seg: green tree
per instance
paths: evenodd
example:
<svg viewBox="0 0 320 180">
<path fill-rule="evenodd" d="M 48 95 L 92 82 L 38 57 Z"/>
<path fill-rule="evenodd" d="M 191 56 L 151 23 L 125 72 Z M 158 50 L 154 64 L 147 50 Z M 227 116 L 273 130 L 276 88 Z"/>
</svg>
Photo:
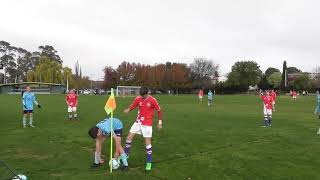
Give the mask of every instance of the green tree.
<svg viewBox="0 0 320 180">
<path fill-rule="evenodd" d="M 8 77 L 7 78 L 7 74 L 9 74 L 9 77 L 14 77 L 16 74 L 16 67 L 17 65 L 15 61 L 15 54 L 16 48 L 10 45 L 11 44 L 5 41 L 0 41 L 0 64 L 3 64 L 4 68 L 4 74 L 2 79 L 3 79 L 4 82 Z"/>
<path fill-rule="evenodd" d="M 287 85 L 286 83 L 288 83 L 286 81 L 288 77 L 287 72 L 287 64 L 285 60 L 283 63 L 283 69 L 282 74 L 281 85 L 280 86 L 282 90 L 286 90 L 285 89 Z"/>
<path fill-rule="evenodd" d="M 239 88 L 237 89 L 242 92 L 247 91 L 250 85 L 253 86 L 257 85 L 260 81 L 262 76 L 262 72 L 260 69 L 260 67 L 256 62 L 252 61 L 239 61 L 241 62 L 236 62 L 232 67 L 232 69 L 228 76 L 227 84 L 230 86 Z"/>
<path fill-rule="evenodd" d="M 288 67 L 287 70 L 287 74 L 301 73 L 302 71 L 299 69 L 295 67 Z"/>
<path fill-rule="evenodd" d="M 307 74 L 303 73 L 304 74 L 297 75 L 291 83 L 290 81 L 290 86 L 291 86 L 295 89 L 299 90 L 303 90 L 310 89 L 311 85 L 311 82 L 309 76 Z"/>
<path fill-rule="evenodd" d="M 281 73 L 279 72 L 274 72 L 274 73 L 270 75 L 267 79 L 268 79 L 268 83 L 270 84 L 275 88 L 279 87 L 281 83 Z"/>
<path fill-rule="evenodd" d="M 280 72 L 280 70 L 272 67 L 270 67 L 265 71 L 265 75 L 267 78 L 271 75 L 276 72 Z"/>
<path fill-rule="evenodd" d="M 27 76 L 28 82 L 29 80 L 33 81 L 51 83 L 62 83 L 63 81 L 63 72 L 62 65 L 56 61 L 54 61 L 45 56 L 44 57 L 40 57 L 40 63 L 36 66 L 34 70 L 29 72 Z"/>
</svg>

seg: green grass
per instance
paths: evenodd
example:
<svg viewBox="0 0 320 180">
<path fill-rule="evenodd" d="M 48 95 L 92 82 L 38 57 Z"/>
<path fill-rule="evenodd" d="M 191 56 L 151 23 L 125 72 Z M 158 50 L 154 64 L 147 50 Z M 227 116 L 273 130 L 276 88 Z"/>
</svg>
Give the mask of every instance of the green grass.
<svg viewBox="0 0 320 180">
<path fill-rule="evenodd" d="M 105 117 L 103 108 L 106 97 L 102 96 L 79 96 L 79 102 L 78 113 L 80 118 L 80 122 L 68 122 L 64 97 L 60 95 L 38 95 L 37 99 L 43 105 L 43 109 L 36 109 L 34 120 L 37 127 L 24 129 L 22 128 L 20 96 L 1 95 L 0 100 L 0 159 L 6 162 L 18 172 L 27 175 L 31 180 L 58 179 L 78 180 L 99 179 L 128 179 L 132 180 L 153 179 L 232 179 L 320 179 L 320 160 L 319 156 L 320 138 L 316 133 L 320 123 L 313 114 L 315 103 L 315 97 L 300 97 L 295 104 L 289 97 L 281 96 L 277 102 L 277 111 L 273 116 L 273 128 L 262 128 L 262 103 L 258 97 L 250 96 L 217 96 L 214 103 L 214 108 L 208 108 L 205 101 L 199 104 L 196 96 L 161 96 L 157 97 L 163 111 L 163 130 L 158 132 L 154 126 L 153 147 L 153 169 L 149 174 L 144 171 L 145 159 L 145 150 L 142 137 L 137 136 L 134 141 L 129 160 L 130 168 L 128 172 L 116 171 L 112 174 L 104 175 L 108 167 L 104 166 L 96 170 L 90 170 L 89 167 L 93 162 L 94 141 L 88 137 L 87 130 Z M 133 98 L 118 98 L 115 116 L 121 119 L 124 124 L 124 139 L 136 117 L 136 111 L 126 115 L 122 113 L 123 109 L 129 105 Z M 106 142 L 103 151 L 105 158 L 109 157 L 109 141 Z M 5 178 L 8 174 L 3 167 L 0 167 L 0 179 Z"/>
</svg>

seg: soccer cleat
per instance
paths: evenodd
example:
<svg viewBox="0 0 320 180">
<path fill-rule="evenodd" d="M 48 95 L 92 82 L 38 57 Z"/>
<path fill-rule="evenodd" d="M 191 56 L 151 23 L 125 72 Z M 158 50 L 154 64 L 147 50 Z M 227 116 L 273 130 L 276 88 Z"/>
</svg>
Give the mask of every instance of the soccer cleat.
<svg viewBox="0 0 320 180">
<path fill-rule="evenodd" d="M 34 128 L 35 126 L 31 124 L 29 124 L 29 127 Z"/>
<path fill-rule="evenodd" d="M 152 165 L 153 164 L 148 162 L 146 165 L 146 171 L 151 171 Z"/>
<path fill-rule="evenodd" d="M 261 126 L 265 128 L 268 126 Z"/>
<path fill-rule="evenodd" d="M 121 169 L 123 171 L 128 171 L 129 169 L 129 167 L 127 166 L 121 166 L 120 170 Z"/>
<path fill-rule="evenodd" d="M 100 164 L 93 163 L 90 168 L 93 169 L 94 169 L 100 166 Z"/>
<path fill-rule="evenodd" d="M 26 128 L 26 125 L 23 125 L 23 128 Z"/>
</svg>

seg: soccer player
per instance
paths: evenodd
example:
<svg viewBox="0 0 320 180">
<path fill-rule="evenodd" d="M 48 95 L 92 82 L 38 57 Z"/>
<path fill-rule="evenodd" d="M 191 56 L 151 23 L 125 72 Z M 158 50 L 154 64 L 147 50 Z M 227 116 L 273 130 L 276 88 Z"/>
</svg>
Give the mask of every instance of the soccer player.
<svg viewBox="0 0 320 180">
<path fill-rule="evenodd" d="M 264 126 L 262 127 L 267 127 L 271 126 L 272 118 L 272 106 L 273 100 L 269 93 L 269 91 L 266 91 L 265 94 L 260 96 L 263 102 L 264 108 L 263 106 L 264 120 Z"/>
<path fill-rule="evenodd" d="M 77 119 L 77 111 L 76 113 L 77 109 L 78 101 L 78 97 L 75 93 L 74 90 L 70 90 L 69 94 L 66 97 L 66 102 L 68 107 L 69 119 L 70 120 L 72 120 L 72 118 Z"/>
<path fill-rule="evenodd" d="M 297 97 L 297 93 L 294 89 L 292 92 L 292 95 L 293 101 L 297 102 L 296 101 Z"/>
<path fill-rule="evenodd" d="M 208 106 L 212 106 L 213 102 L 212 104 L 213 100 L 213 94 L 211 90 L 209 90 L 208 95 Z"/>
<path fill-rule="evenodd" d="M 146 171 L 150 171 L 152 167 L 152 147 L 151 143 L 152 133 L 152 125 L 154 113 L 155 109 L 158 113 L 158 129 L 159 131 L 162 127 L 162 115 L 160 107 L 156 99 L 150 95 L 148 95 L 149 88 L 145 87 L 141 87 L 140 92 L 139 91 L 140 96 L 136 97 L 133 102 L 128 108 L 124 110 L 124 113 L 128 113 L 137 107 L 139 107 L 138 116 L 136 120 L 132 126 L 126 140 L 125 151 L 126 154 L 129 155 L 129 151 L 131 147 L 132 141 L 135 135 L 138 134 L 143 136 L 145 140 L 146 152 Z"/>
<path fill-rule="evenodd" d="M 316 98 L 317 96 L 317 105 L 314 113 L 315 115 L 318 114 L 319 116 L 319 120 L 320 118 L 320 94 L 317 94 Z"/>
<path fill-rule="evenodd" d="M 95 158 L 94 163 L 91 167 L 91 168 L 95 168 L 99 166 L 104 163 L 104 161 L 101 157 L 101 151 L 103 142 L 104 142 L 109 135 L 110 138 L 111 131 L 110 124 L 111 118 L 106 118 L 100 122 L 95 126 L 94 126 L 90 129 L 88 133 L 90 137 L 96 140 Z M 120 158 L 123 164 L 122 169 L 123 170 L 128 170 L 128 165 L 127 156 L 124 151 L 122 146 L 121 145 L 121 138 L 122 134 L 123 126 L 122 122 L 118 119 L 117 118 L 113 118 L 112 120 L 114 133 L 112 133 L 115 141 L 116 149 L 114 154 L 114 158 L 118 160 Z"/>
<path fill-rule="evenodd" d="M 275 91 L 273 90 L 271 90 L 270 95 L 272 98 L 273 99 L 272 106 L 273 111 L 275 112 L 275 107 L 277 95 Z"/>
<path fill-rule="evenodd" d="M 200 89 L 198 95 L 200 101 L 201 103 L 204 93 L 202 89 Z"/>
<path fill-rule="evenodd" d="M 27 116 L 28 114 L 30 119 L 29 122 L 29 127 L 36 127 L 33 124 L 33 104 L 35 104 L 39 107 L 37 108 L 41 108 L 41 105 L 37 102 L 34 94 L 32 93 L 31 92 L 31 88 L 28 86 L 27 86 L 24 93 L 22 97 L 23 109 L 23 127 L 26 128 L 26 122 Z"/>
</svg>

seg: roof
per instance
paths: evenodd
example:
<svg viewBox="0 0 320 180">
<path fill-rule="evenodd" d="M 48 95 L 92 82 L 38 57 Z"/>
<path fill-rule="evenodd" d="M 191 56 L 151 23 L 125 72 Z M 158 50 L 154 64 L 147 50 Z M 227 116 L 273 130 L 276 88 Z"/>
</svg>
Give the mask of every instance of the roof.
<svg viewBox="0 0 320 180">
<path fill-rule="evenodd" d="M 22 82 L 20 83 L 14 83 L 0 84 L 0 86 L 5 86 L 20 85 L 27 85 L 31 84 L 46 85 L 61 86 L 64 84 L 51 83 L 47 83 L 37 82 Z"/>
</svg>

